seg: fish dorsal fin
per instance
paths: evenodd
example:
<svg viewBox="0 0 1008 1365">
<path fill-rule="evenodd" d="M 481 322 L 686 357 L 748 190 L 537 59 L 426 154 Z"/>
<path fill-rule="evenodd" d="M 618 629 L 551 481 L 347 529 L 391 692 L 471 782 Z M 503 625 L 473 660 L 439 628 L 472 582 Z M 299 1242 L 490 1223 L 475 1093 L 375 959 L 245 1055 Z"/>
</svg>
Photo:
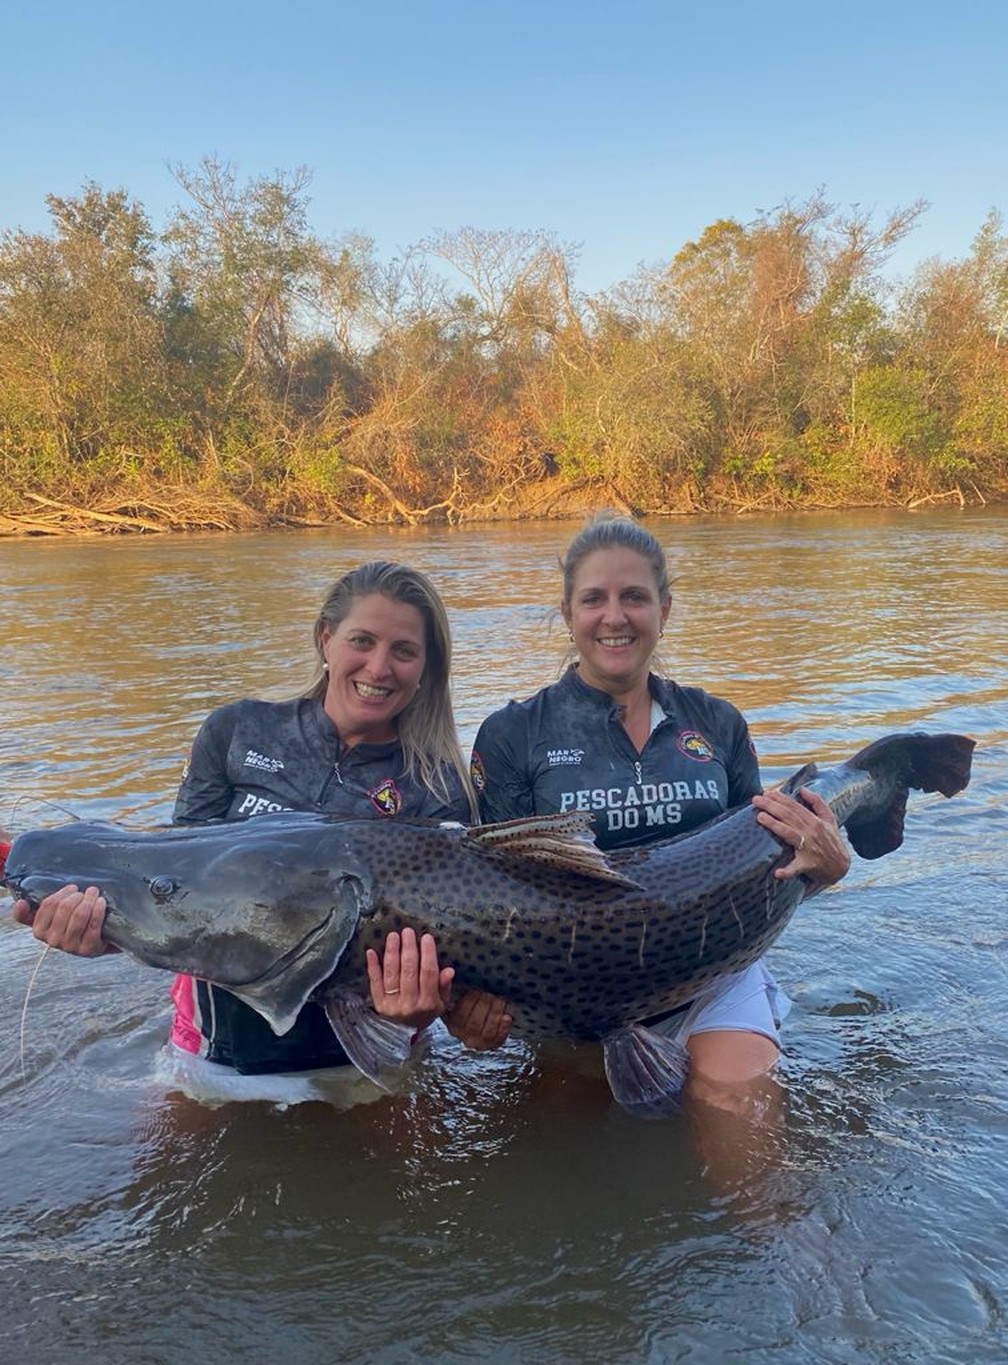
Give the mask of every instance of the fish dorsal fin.
<svg viewBox="0 0 1008 1365">
<path fill-rule="evenodd" d="M 592 817 L 584 812 L 567 813 L 528 817 L 469 828 L 465 836 L 467 840 L 509 856 L 545 865 L 613 885 L 639 890 L 637 884 L 612 867 L 591 834 Z"/>
</svg>

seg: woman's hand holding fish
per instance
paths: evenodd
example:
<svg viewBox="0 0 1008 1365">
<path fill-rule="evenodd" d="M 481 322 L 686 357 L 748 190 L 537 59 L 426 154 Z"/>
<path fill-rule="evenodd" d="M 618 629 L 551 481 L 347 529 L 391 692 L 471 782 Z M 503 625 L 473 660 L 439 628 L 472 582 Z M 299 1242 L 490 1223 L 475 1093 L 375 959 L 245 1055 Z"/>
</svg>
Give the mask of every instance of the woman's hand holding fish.
<svg viewBox="0 0 1008 1365">
<path fill-rule="evenodd" d="M 819 886 L 830 885 L 840 880 L 850 868 L 850 855 L 840 833 L 834 814 L 825 800 L 809 788 L 802 788 L 799 793 L 801 800 L 778 790 L 772 790 L 753 797 L 752 804 L 757 809 L 757 821 L 794 850 L 793 861 L 775 870 L 775 877 L 788 878 L 803 874 Z"/>
<path fill-rule="evenodd" d="M 508 1001 L 483 990 L 469 990 L 464 993 L 457 1002 L 443 1017 L 448 1031 L 466 1047 L 476 1051 L 491 1050 L 501 1046 L 508 1036 L 514 1020 L 508 1010 Z"/>
<path fill-rule="evenodd" d="M 31 929 L 36 939 L 67 953 L 90 957 L 119 952 L 118 948 L 102 939 L 102 925 L 105 917 L 106 903 L 97 888 L 92 886 L 80 891 L 76 885 L 70 884 L 44 898 L 34 911 L 26 900 L 19 900 L 14 904 L 13 918 Z"/>
<path fill-rule="evenodd" d="M 447 1012 L 455 968 L 439 966 L 434 938 L 429 934 L 423 934 L 419 941 L 413 928 L 406 928 L 400 933 L 393 931 L 387 936 L 382 958 L 372 949 L 367 949 L 367 965 L 372 1002 L 377 1014 L 408 1027 L 422 1029 Z"/>
</svg>

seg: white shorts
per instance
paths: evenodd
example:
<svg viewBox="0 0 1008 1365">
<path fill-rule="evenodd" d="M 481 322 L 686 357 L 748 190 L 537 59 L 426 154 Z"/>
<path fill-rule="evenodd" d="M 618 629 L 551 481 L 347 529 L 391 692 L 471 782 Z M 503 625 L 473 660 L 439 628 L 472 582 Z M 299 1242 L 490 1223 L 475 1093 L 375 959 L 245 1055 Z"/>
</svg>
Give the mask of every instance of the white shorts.
<svg viewBox="0 0 1008 1365">
<path fill-rule="evenodd" d="M 695 1033 L 723 1030 L 745 1031 L 764 1035 L 780 1047 L 779 1026 L 791 1008 L 791 1000 L 778 986 L 761 959 L 744 970 L 720 979 L 701 995 L 688 1010 L 674 1015 L 653 1026 L 656 1031 L 685 1044 L 687 1038 Z"/>
</svg>

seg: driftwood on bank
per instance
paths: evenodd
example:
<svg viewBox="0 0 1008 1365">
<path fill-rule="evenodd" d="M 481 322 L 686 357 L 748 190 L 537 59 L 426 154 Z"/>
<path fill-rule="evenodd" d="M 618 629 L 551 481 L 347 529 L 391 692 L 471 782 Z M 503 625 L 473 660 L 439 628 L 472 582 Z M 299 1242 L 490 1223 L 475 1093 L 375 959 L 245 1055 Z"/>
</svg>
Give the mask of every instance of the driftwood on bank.
<svg viewBox="0 0 1008 1365">
<path fill-rule="evenodd" d="M 409 508 L 387 483 L 370 471 L 358 465 L 346 464 L 346 472 L 361 479 L 369 485 L 381 492 L 395 512 L 409 525 L 414 526 L 433 520 L 439 520 L 455 524 L 464 519 L 459 503 L 461 489 L 458 471 L 454 471 L 453 486 L 447 497 L 431 505 L 420 508 Z"/>
<path fill-rule="evenodd" d="M 173 491 L 159 501 L 136 498 L 109 498 L 92 505 L 73 504 L 34 493 L 22 494 L 23 500 L 35 509 L 30 513 L 7 513 L 0 515 L 0 535 L 51 537 L 130 533 L 163 534 L 176 531 L 249 529 L 257 524 L 256 513 L 235 499 L 202 499 Z"/>
<path fill-rule="evenodd" d="M 906 504 L 909 510 L 913 510 L 922 506 L 950 499 L 956 499 L 961 507 L 966 507 L 969 502 L 958 485 L 957 486 L 944 492 L 927 494 L 916 498 Z M 970 485 L 979 504 L 983 506 L 987 506 L 987 500 L 973 481 L 971 480 Z"/>
<path fill-rule="evenodd" d="M 357 500 L 344 489 L 340 499 L 315 493 L 310 499 L 288 493 L 281 504 L 258 505 L 224 492 L 163 486 L 112 494 L 78 503 L 23 491 L 15 505 L 8 495 L 6 512 L 0 512 L 0 537 L 83 537 L 116 534 L 151 534 L 263 530 L 273 528 L 324 528 L 343 523 L 361 529 L 398 523 L 413 526 L 437 524 L 452 525 L 579 518 L 603 507 L 634 517 L 684 517 L 706 514 L 746 515 L 804 511 L 839 511 L 888 506 L 913 510 L 954 501 L 961 507 L 988 505 L 989 500 L 973 482 L 943 490 L 906 489 L 858 499 L 824 496 L 812 490 L 786 496 L 776 489 L 752 494 L 733 481 L 701 488 L 687 482 L 669 492 L 668 502 L 645 506 L 610 478 L 566 480 L 558 476 L 535 479 L 519 474 L 480 498 L 468 493 L 457 471 L 446 497 L 427 506 L 409 506 L 400 492 L 361 466 L 346 467 L 362 487 L 380 492 L 384 508 L 362 492 Z"/>
</svg>

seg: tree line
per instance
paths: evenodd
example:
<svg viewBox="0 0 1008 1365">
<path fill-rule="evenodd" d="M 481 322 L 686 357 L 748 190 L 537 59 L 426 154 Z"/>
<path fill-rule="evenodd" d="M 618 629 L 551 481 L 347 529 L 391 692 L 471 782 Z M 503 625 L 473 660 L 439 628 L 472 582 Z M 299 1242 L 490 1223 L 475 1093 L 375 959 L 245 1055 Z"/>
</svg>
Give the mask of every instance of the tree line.
<svg viewBox="0 0 1008 1365">
<path fill-rule="evenodd" d="M 540 231 L 457 229 L 382 261 L 366 236 L 324 239 L 309 224 L 309 173 L 303 169 L 241 181 L 231 165 L 209 158 L 194 169 L 175 168 L 184 201 L 160 230 L 128 192 L 87 183 L 75 198 L 48 197 L 49 231 L 6 230 L 0 239 L 0 529 L 53 531 L 75 518 L 95 527 L 246 526 L 276 523 L 424 521 L 551 515 L 599 501 L 645 513 L 999 499 L 1008 491 L 1008 238 L 995 211 L 982 224 L 966 259 L 925 261 L 902 286 L 886 278 L 887 259 L 925 209 L 919 202 L 882 220 L 814 197 L 761 214 L 753 221 L 718 220 L 662 261 L 593 296 L 575 287 L 576 248 Z"/>
</svg>

